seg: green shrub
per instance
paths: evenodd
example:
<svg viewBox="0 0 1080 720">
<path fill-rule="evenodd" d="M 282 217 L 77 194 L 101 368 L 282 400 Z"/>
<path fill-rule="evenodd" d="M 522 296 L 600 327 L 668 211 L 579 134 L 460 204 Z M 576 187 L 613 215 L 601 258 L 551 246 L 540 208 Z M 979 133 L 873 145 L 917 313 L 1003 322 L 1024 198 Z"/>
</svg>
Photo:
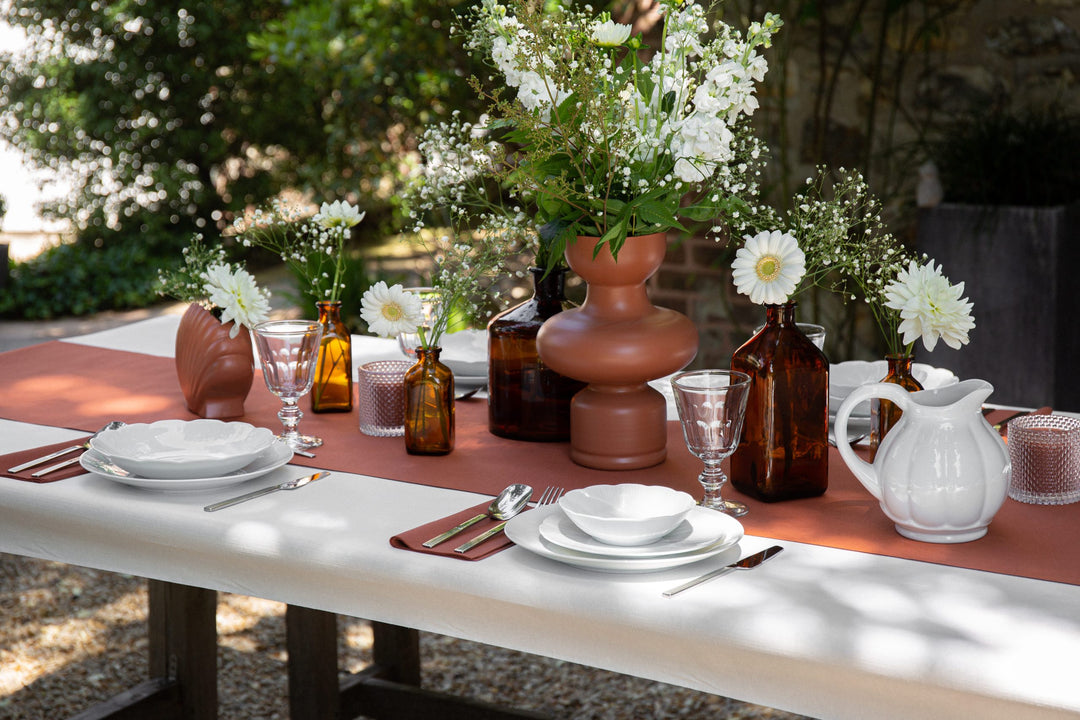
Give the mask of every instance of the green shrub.
<svg viewBox="0 0 1080 720">
<path fill-rule="evenodd" d="M 0 316 L 30 319 L 45 319 L 63 316 L 90 314 L 104 310 L 143 307 L 158 300 L 154 290 L 158 267 L 175 261 L 152 257 L 144 246 L 134 243 L 122 243 L 98 248 L 81 244 L 62 244 L 47 250 L 28 262 L 12 264 L 8 286 L 0 299 Z"/>
</svg>

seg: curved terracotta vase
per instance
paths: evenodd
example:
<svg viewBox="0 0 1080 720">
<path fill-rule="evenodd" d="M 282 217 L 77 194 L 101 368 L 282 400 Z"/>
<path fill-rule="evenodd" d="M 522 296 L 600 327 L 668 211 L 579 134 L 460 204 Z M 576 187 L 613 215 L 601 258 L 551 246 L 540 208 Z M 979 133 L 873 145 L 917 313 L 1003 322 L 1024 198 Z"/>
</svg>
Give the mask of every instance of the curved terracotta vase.
<svg viewBox="0 0 1080 720">
<path fill-rule="evenodd" d="M 588 283 L 586 299 L 580 308 L 566 310 L 546 321 L 538 334 L 538 350 L 543 361 L 557 373 L 589 383 L 571 402 L 571 457 L 577 464 L 609 471 L 651 467 L 666 459 L 667 403 L 663 396 L 646 382 L 683 369 L 696 355 L 699 342 L 696 328 L 686 315 L 650 304 L 645 284 L 661 265 L 666 252 L 666 233 L 627 238 L 616 261 L 606 247 L 593 258 L 596 238 L 580 237 L 566 249 L 567 264 Z"/>
<path fill-rule="evenodd" d="M 253 382 L 254 356 L 248 328 L 242 327 L 235 338 L 228 337 L 233 324 L 224 325 L 201 305 L 193 304 L 186 311 L 179 325 L 176 338 L 175 357 L 178 379 L 189 410 L 202 417 L 215 419 L 238 417 L 244 415 L 244 403 Z"/>
</svg>

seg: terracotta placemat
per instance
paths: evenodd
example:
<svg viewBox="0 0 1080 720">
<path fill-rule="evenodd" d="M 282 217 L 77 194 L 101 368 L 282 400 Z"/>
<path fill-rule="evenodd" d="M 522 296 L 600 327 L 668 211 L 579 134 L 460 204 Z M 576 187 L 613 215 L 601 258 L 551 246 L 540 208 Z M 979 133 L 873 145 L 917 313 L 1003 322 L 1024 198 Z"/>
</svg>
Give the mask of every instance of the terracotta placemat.
<svg viewBox="0 0 1080 720">
<path fill-rule="evenodd" d="M 1080 585 L 1080 503 L 1062 506 L 1028 505 L 1007 499 L 982 540 L 954 545 L 939 545 L 908 540 L 897 534 L 872 497 L 852 475 L 834 450 L 830 456 L 830 487 L 821 498 L 769 504 L 743 498 L 752 506 L 750 514 L 741 519 L 748 533 L 801 542 Z M 473 400 L 457 404 L 457 440 L 454 452 L 444 457 L 419 457 L 406 454 L 401 438 L 372 438 L 359 433 L 357 413 L 317 415 L 306 411 L 300 429 L 323 437 L 326 443 L 313 460 L 296 457 L 294 463 L 429 485 L 494 495 L 510 482 L 525 482 L 540 490 L 550 484 L 568 489 L 612 482 L 663 484 L 700 496 L 697 476 L 702 466 L 685 448 L 678 423 L 668 423 L 668 460 L 653 468 L 618 473 L 581 468 L 570 461 L 566 443 L 524 443 L 496 437 L 487 431 L 486 402 Z M 112 418 L 133 421 L 195 417 L 184 408 L 172 359 L 54 342 L 0 354 L 0 377 L 5 377 L 5 392 L 0 394 L 0 416 L 15 420 L 93 431 Z M 246 406 L 245 421 L 277 430 L 277 402 L 257 377 Z M 991 424 L 1009 412 L 989 415 Z M 725 491 L 735 497 L 741 495 L 729 487 Z"/>
</svg>

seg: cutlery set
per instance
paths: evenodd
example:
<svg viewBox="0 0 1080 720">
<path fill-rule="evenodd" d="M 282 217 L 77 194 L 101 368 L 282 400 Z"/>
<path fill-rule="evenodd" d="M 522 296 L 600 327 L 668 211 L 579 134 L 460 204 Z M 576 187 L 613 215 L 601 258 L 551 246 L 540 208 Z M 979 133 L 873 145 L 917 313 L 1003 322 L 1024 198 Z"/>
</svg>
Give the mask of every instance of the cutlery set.
<svg viewBox="0 0 1080 720">
<path fill-rule="evenodd" d="M 532 494 L 532 487 L 522 484 L 514 484 L 503 490 L 489 506 L 487 513 L 478 515 L 423 543 L 423 547 L 432 548 L 455 536 L 476 523 L 486 518 L 497 519 L 501 522 L 454 549 L 458 553 L 464 553 L 503 531 L 508 520 L 523 510 Z M 536 507 L 554 504 L 563 493 L 563 489 L 549 485 L 544 491 L 536 503 Z"/>
<path fill-rule="evenodd" d="M 126 424 L 121 421 L 113 421 L 104 426 L 84 443 L 71 446 L 7 469 L 8 473 L 16 473 L 48 462 L 73 452 L 89 450 L 92 439 L 104 431 L 118 429 Z M 32 473 L 31 477 L 38 478 L 73 465 L 79 462 L 81 454 Z"/>
</svg>

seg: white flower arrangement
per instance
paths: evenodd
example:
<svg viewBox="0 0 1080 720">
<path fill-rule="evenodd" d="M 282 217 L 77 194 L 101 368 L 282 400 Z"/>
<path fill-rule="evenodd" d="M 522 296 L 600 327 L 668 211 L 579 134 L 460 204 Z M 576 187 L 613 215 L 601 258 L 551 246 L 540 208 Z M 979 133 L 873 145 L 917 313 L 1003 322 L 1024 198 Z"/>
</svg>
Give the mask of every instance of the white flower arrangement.
<svg viewBox="0 0 1080 720">
<path fill-rule="evenodd" d="M 346 202 L 322 203 L 319 212 L 308 216 L 299 208 L 275 200 L 268 211 L 256 210 L 251 217 L 237 219 L 233 226 L 244 247 L 258 247 L 273 252 L 281 258 L 304 283 L 304 291 L 317 301 L 337 302 L 343 289 L 346 264 L 345 243 L 352 227 L 362 221 L 366 214 Z"/>
<path fill-rule="evenodd" d="M 711 28 L 700 5 L 682 0 L 660 0 L 657 8 L 664 17 L 662 46 L 646 61 L 642 39 L 605 15 L 596 18 L 569 8 L 541 11 L 525 0 L 485 0 L 467 23 L 468 49 L 485 54 L 504 77 L 510 92 L 486 93 L 477 80 L 473 87 L 490 101 L 491 127 L 506 146 L 495 167 L 496 175 L 520 198 L 536 205 L 538 223 L 557 257 L 576 236 L 594 236 L 616 256 L 628 236 L 684 227 L 682 220 L 723 222 L 742 228 L 756 215 L 757 175 L 763 151 L 746 125 L 757 106 L 755 83 L 763 79 L 768 65 L 757 49 L 768 46 L 782 22 L 770 13 L 742 34 L 722 22 Z"/>
<path fill-rule="evenodd" d="M 898 312 L 901 321 L 897 329 L 907 347 L 906 352 L 910 354 L 916 341 L 921 338 L 928 352 L 933 350 L 939 338 L 952 348 L 957 349 L 969 342 L 969 331 L 976 327 L 971 312 L 974 305 L 965 298 L 961 298 L 965 283 L 951 284 L 932 260 L 921 267 L 913 260 L 908 268 L 901 270 L 896 278 L 884 289 L 885 307 Z"/>
<path fill-rule="evenodd" d="M 208 249 L 203 243 L 203 235 L 195 234 L 183 252 L 183 263 L 179 268 L 160 271 L 158 293 L 185 302 L 200 304 L 220 318 L 222 324 L 234 323 L 228 334 L 235 339 L 241 325 L 250 329 L 268 318 L 270 293 L 266 288 L 259 288 L 254 277 L 239 265 L 226 262 L 226 250 L 220 246 Z"/>
<path fill-rule="evenodd" d="M 816 179 L 808 178 L 806 192 L 797 198 L 784 218 L 774 217 L 770 223 L 787 227 L 786 233 L 775 230 L 745 237 L 745 244 L 737 250 L 732 276 L 738 290 L 750 296 L 754 303 L 783 304 L 814 285 L 852 301 L 862 297 L 869 307 L 891 355 L 911 355 L 915 341 L 921 337 L 926 348 L 931 352 L 940 338 L 956 350 L 968 341 L 968 332 L 975 327 L 971 303 L 961 298 L 963 283 L 952 286 L 932 260 L 921 267 L 896 238 L 884 230 L 880 201 L 873 196 L 860 173 L 839 168 L 832 182 L 828 170 L 821 168 Z"/>
<path fill-rule="evenodd" d="M 396 284 L 390 287 L 383 281 L 377 281 L 362 296 L 361 318 L 368 324 L 369 331 L 380 337 L 395 337 L 401 333 L 416 333 L 422 318 L 422 302 L 418 296 L 403 289 L 402 285 Z"/>
<path fill-rule="evenodd" d="M 764 231 L 754 236 L 746 236 L 744 245 L 738 249 L 733 265 L 733 280 L 738 291 L 749 296 L 752 302 L 759 304 L 783 304 L 793 292 L 805 273 L 805 255 L 792 235 L 778 231 Z"/>
</svg>

